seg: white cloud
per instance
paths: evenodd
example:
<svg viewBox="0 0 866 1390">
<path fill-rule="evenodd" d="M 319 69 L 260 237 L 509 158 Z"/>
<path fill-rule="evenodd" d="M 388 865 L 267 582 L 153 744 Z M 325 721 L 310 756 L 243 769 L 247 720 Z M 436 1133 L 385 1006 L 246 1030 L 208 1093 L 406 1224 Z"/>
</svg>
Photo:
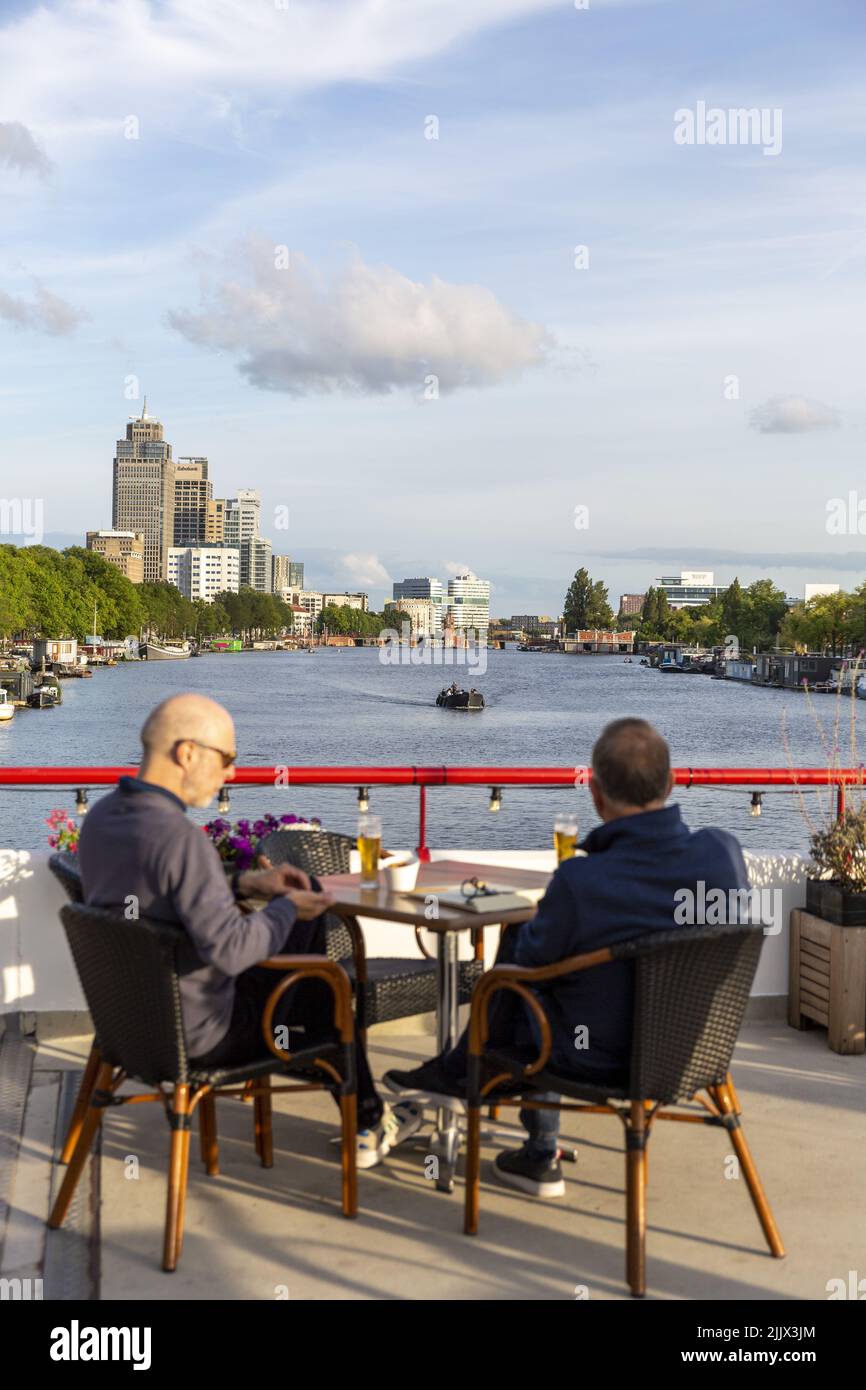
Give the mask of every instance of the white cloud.
<svg viewBox="0 0 866 1390">
<path fill-rule="evenodd" d="M 22 297 L 15 297 L 0 290 L 0 317 L 16 326 L 55 336 L 66 336 L 74 332 L 79 325 L 90 316 L 85 311 L 77 309 L 68 302 L 37 283 L 33 300 L 28 301 Z"/>
<path fill-rule="evenodd" d="M 51 163 L 28 128 L 19 122 L 0 122 L 0 163 L 19 172 L 34 172 L 44 179 L 51 170 Z"/>
<path fill-rule="evenodd" d="M 446 561 L 443 568 L 450 578 L 459 575 L 468 575 L 472 577 L 476 577 L 470 565 L 452 561 Z"/>
<path fill-rule="evenodd" d="M 390 585 L 391 579 L 385 567 L 376 554 L 357 552 L 342 556 L 341 563 L 349 584 L 363 591 Z"/>
<path fill-rule="evenodd" d="M 778 395 L 751 411 L 749 424 L 761 433 L 803 433 L 816 430 L 837 428 L 839 423 L 838 411 L 819 401 L 799 396 L 786 396 Z"/>
<path fill-rule="evenodd" d="M 451 284 L 435 277 L 427 284 L 417 283 L 389 266 L 371 267 L 356 256 L 331 283 L 323 283 L 303 256 L 292 252 L 287 267 L 276 269 L 277 249 L 258 238 L 241 249 L 247 275 L 202 286 L 202 311 L 176 310 L 169 313 L 169 323 L 194 344 L 236 354 L 240 371 L 257 387 L 300 395 L 325 392 L 382 393 L 408 386 L 420 394 L 433 376 L 442 394 L 464 386 L 492 386 L 543 360 L 551 340 L 543 328 L 511 313 L 483 286 Z"/>
</svg>

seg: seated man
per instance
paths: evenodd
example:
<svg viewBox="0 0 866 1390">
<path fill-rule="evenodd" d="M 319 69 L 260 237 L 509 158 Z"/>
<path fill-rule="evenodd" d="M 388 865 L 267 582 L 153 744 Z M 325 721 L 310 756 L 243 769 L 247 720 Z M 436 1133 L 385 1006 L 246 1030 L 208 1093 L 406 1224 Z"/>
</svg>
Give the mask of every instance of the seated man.
<svg viewBox="0 0 866 1390">
<path fill-rule="evenodd" d="M 165 700 L 148 716 L 141 733 L 144 754 L 138 776 L 121 778 L 116 790 L 96 803 L 84 822 L 78 847 L 84 902 L 121 913 L 133 899 L 137 916 L 184 926 L 192 942 L 191 959 L 180 980 L 181 1006 L 188 1047 L 196 1063 L 211 1066 L 245 1062 L 264 1053 L 261 1021 L 265 1003 L 281 976 L 256 963 L 277 954 L 325 954 L 323 913 L 334 899 L 312 888 L 308 875 L 288 864 L 235 874 L 231 887 L 215 847 L 199 826 L 185 817 L 187 806 L 206 807 L 224 782 L 233 780 L 236 754 L 233 722 L 227 711 L 207 697 L 184 693 Z M 392 1146 L 420 1128 L 421 1115 L 416 1106 L 384 1107 L 376 1094 L 365 1052 L 357 1046 L 358 1166 L 373 1167 Z M 334 995 L 323 981 L 300 981 L 282 998 L 274 1014 L 274 1026 L 302 1027 L 312 1039 L 332 1035 Z M 232 892 L 269 899 L 262 910 L 244 914 Z"/>
<path fill-rule="evenodd" d="M 591 795 L 602 822 L 580 845 L 587 855 L 566 860 L 556 870 L 534 920 L 507 930 L 496 961 L 534 967 L 605 947 L 653 931 L 669 931 L 682 921 L 682 891 L 704 881 L 705 891 L 749 888 L 741 847 L 731 834 L 709 827 L 692 833 L 682 821 L 678 805 L 665 806 L 673 785 L 668 746 L 659 733 L 643 719 L 625 718 L 611 722 L 593 747 Z M 615 961 L 550 982 L 540 993 L 552 1031 L 551 1067 L 598 1084 L 622 1084 L 627 1078 L 631 1040 L 633 980 L 631 964 Z M 565 1192 L 558 1156 L 558 1111 L 523 1109 L 519 1116 L 530 1137 L 520 1150 L 499 1154 L 494 1164 L 498 1178 L 535 1196 L 556 1196 Z M 454 1049 L 411 1071 L 388 1071 L 384 1081 L 393 1091 L 465 1096 L 467 1041 L 465 1032 Z M 534 1023 L 518 996 L 502 992 L 491 1004 L 489 1046 L 538 1049 Z"/>
</svg>

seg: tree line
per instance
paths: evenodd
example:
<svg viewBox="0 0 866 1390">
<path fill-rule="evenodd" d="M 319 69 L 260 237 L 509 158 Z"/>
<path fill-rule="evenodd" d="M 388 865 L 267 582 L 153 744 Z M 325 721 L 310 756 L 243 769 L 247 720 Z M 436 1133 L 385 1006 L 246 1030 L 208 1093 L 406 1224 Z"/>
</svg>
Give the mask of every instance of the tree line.
<svg viewBox="0 0 866 1390">
<path fill-rule="evenodd" d="M 664 589 L 652 587 L 645 594 L 640 613 L 627 615 L 620 611 L 615 620 L 608 598 L 608 591 L 602 581 L 594 581 L 583 566 L 575 575 L 564 601 L 565 632 L 592 629 L 634 630 L 638 641 L 667 641 L 707 648 L 724 644 L 732 636 L 736 637 L 741 651 L 766 650 L 777 646 L 784 649 L 805 649 L 839 654 L 848 649 L 856 652 L 866 647 L 866 581 L 853 591 L 817 596 L 789 607 L 785 593 L 770 580 L 759 580 L 744 588 L 736 578 L 714 601 L 697 607 L 672 609 Z"/>
</svg>

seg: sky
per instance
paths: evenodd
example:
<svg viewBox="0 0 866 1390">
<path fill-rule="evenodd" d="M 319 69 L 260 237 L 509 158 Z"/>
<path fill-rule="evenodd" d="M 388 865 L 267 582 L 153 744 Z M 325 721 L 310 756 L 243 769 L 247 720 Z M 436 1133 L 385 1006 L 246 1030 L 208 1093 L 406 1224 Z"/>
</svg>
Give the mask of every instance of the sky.
<svg viewBox="0 0 866 1390">
<path fill-rule="evenodd" d="M 0 497 L 41 500 L 47 542 L 81 543 L 85 529 L 110 525 L 113 445 L 146 396 L 177 456 L 207 454 L 217 497 L 258 486 L 273 550 L 304 561 L 309 588 L 366 588 L 376 609 L 403 576 L 449 576 L 466 567 L 492 582 L 491 612 L 558 614 L 574 571 L 583 564 L 617 599 L 679 569 L 714 569 L 717 583 L 772 578 L 793 595 L 809 580 L 853 587 L 866 579 L 863 363 L 866 203 L 863 157 L 865 7 L 854 0 L 316 0 L 5 0 L 0 10 Z M 754 124 L 727 115 L 741 108 L 758 112 Z"/>
</svg>

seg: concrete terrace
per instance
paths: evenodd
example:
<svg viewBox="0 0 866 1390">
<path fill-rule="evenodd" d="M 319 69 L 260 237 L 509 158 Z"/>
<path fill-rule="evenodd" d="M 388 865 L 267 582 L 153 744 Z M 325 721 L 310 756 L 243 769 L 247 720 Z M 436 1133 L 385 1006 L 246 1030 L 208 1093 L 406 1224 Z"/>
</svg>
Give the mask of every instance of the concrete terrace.
<svg viewBox="0 0 866 1390">
<path fill-rule="evenodd" d="M 160 1105 L 145 1105 L 109 1112 L 104 1135 L 64 1231 L 47 1233 L 44 1223 L 58 1171 L 53 1163 L 91 1037 L 21 1038 L 8 1030 L 0 1046 L 0 1273 L 5 1278 L 43 1278 L 46 1299 L 194 1300 L 359 1299 L 485 1300 L 574 1299 L 583 1285 L 592 1299 L 625 1299 L 622 1128 L 616 1117 L 566 1117 L 563 1131 L 579 1148 L 578 1166 L 565 1165 L 566 1197 L 543 1204 L 497 1186 L 488 1164 L 500 1145 L 487 1144 L 482 1172 L 481 1227 L 476 1239 L 462 1235 L 462 1180 L 449 1197 L 425 1177 L 423 1133 L 374 1170 L 359 1174 L 360 1215 L 353 1223 L 340 1215 L 334 1105 L 325 1094 L 275 1097 L 273 1169 L 260 1168 L 252 1141 L 252 1107 L 230 1099 L 218 1104 L 221 1174 L 206 1178 L 193 1135 L 183 1255 L 175 1275 L 159 1270 L 169 1132 Z M 866 1213 L 861 1195 L 866 1134 L 866 1056 L 842 1057 L 829 1052 L 823 1030 L 798 1033 L 777 1022 L 746 1022 L 731 1068 L 744 1111 L 744 1126 L 788 1253 L 783 1261 L 768 1254 L 743 1181 L 725 1177 L 726 1136 L 720 1129 L 657 1122 L 650 1145 L 647 1260 L 648 1298 L 730 1300 L 826 1300 L 828 1280 L 866 1272 Z M 375 1073 L 431 1055 L 432 1038 L 373 1031 L 370 1051 Z"/>
</svg>

